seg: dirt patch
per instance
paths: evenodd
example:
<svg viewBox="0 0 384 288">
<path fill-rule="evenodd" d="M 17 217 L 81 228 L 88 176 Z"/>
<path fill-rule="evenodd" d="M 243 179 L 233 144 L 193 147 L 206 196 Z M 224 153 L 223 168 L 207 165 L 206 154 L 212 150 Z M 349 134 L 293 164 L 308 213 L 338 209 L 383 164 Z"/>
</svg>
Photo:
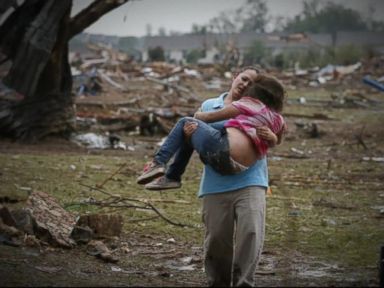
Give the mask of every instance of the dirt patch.
<svg viewBox="0 0 384 288">
<path fill-rule="evenodd" d="M 125 235 L 119 239 L 120 243 L 125 243 L 125 247 L 130 247 L 125 252 L 117 251 L 113 254 L 120 259 L 118 263 L 105 263 L 101 260 L 87 254 L 85 246 L 69 250 L 54 249 L 49 247 L 39 249 L 31 248 L 12 248 L 5 246 L 0 246 L 0 251 L 2 267 L 0 271 L 1 281 L 4 286 L 81 286 L 94 287 L 99 286 L 103 287 L 128 286 L 193 286 L 200 287 L 205 285 L 201 268 L 202 262 L 197 254 L 201 255 L 201 251 L 187 243 L 168 243 L 166 239 L 152 237 Z M 187 264 L 188 259 L 193 257 L 193 264 Z M 183 266 L 193 270 L 183 271 Z M 110 240 L 109 245 L 113 245 Z"/>
</svg>

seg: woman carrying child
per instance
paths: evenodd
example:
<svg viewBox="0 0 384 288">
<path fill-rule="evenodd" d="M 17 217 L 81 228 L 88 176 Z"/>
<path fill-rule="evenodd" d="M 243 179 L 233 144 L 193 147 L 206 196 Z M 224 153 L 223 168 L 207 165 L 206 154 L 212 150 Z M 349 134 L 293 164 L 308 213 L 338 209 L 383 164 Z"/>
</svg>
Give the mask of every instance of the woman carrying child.
<svg viewBox="0 0 384 288">
<path fill-rule="evenodd" d="M 207 286 L 226 287 L 255 286 L 255 276 L 257 265 L 260 259 L 265 235 L 266 192 L 268 185 L 268 168 L 266 155 L 243 172 L 231 175 L 222 175 L 218 173 L 209 165 L 204 165 L 198 196 L 202 201 L 202 219 L 205 227 L 204 246 L 204 268 L 207 278 Z M 231 105 L 242 97 L 244 90 L 256 82 L 261 71 L 258 67 L 248 66 L 240 69 L 234 76 L 229 90 L 213 98 L 205 100 L 199 109 L 204 112 L 218 111 Z M 181 176 L 193 152 L 193 148 L 190 144 L 191 141 L 185 141 L 176 154 L 174 160 L 168 167 L 165 175 L 145 185 L 146 189 L 157 190 L 178 188 L 181 184 Z M 238 130 L 239 134 L 231 144 L 236 153 L 242 153 L 247 156 L 254 151 L 254 146 L 244 133 Z M 278 138 L 266 126 L 256 129 L 259 136 L 270 143 Z M 191 120 L 184 125 L 184 136 L 189 140 L 198 128 L 196 123 Z M 212 123 L 219 129 L 224 126 L 225 121 Z"/>
<path fill-rule="evenodd" d="M 143 174 L 137 178 L 137 184 L 146 184 L 165 174 L 167 163 L 182 145 L 190 145 L 198 152 L 203 163 L 211 166 L 214 170 L 223 175 L 230 175 L 242 172 L 266 155 L 269 147 L 279 143 L 285 126 L 284 120 L 280 113 L 283 108 L 285 93 L 283 86 L 276 78 L 267 74 L 259 74 L 253 82 L 243 93 L 243 97 L 230 105 L 220 110 L 211 112 L 197 112 L 193 118 L 185 117 L 178 121 L 153 159 L 145 168 Z M 189 121 L 195 122 L 198 126 L 190 138 L 190 143 L 186 143 L 183 127 Z M 268 127 L 272 132 L 268 140 L 259 136 L 257 130 L 264 126 Z M 228 119 L 223 128 L 217 130 L 214 125 L 206 124 Z M 182 166 L 181 173 L 186 169 Z M 249 152 L 244 154 L 244 149 Z M 232 149 L 235 145 L 237 149 Z"/>
</svg>

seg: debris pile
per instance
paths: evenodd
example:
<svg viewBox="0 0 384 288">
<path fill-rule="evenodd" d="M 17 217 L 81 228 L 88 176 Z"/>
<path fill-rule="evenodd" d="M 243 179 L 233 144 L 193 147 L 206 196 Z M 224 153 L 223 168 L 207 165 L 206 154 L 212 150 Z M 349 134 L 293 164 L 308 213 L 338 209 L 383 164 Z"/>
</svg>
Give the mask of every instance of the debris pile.
<svg viewBox="0 0 384 288">
<path fill-rule="evenodd" d="M 227 90 L 233 76 L 232 71 L 223 71 L 221 67 L 213 65 L 198 65 L 194 66 L 178 65 L 162 62 L 139 63 L 123 53 L 101 44 L 88 44 L 88 48 L 93 52 L 93 56 L 76 54 L 70 58 L 74 80 L 73 93 L 76 97 L 77 113 L 77 125 L 79 132 L 110 133 L 120 133 L 126 132 L 152 136 L 169 132 L 176 120 L 183 116 L 192 116 L 203 100 L 207 90 L 211 90 L 216 95 Z M 301 69 L 298 64 L 291 70 L 268 69 L 270 73 L 281 79 L 289 90 L 305 87 L 310 88 L 341 86 L 347 88 L 338 93 L 330 94 L 330 100 L 302 99 L 290 99 L 289 101 L 298 101 L 304 105 L 314 105 L 340 107 L 368 107 L 378 105 L 377 101 L 369 99 L 365 96 L 367 91 L 371 94 L 383 92 L 384 57 L 377 56 L 368 60 L 364 59 L 352 65 L 327 65 L 321 68 Z"/>
<path fill-rule="evenodd" d="M 133 58 L 124 53 L 102 44 L 89 44 L 87 46 L 89 53 L 71 52 L 69 57 L 73 79 L 73 88 L 72 93 L 75 98 L 77 135 L 72 137 L 86 138 L 85 133 L 93 133 L 98 137 L 107 133 L 116 135 L 125 133 L 137 135 L 152 136 L 158 134 L 167 134 L 179 117 L 192 116 L 205 98 L 228 90 L 234 71 L 228 71 L 218 64 L 177 65 L 165 62 L 138 62 Z M 274 75 L 284 83 L 288 90 L 328 88 L 339 87 L 336 92 L 329 92 L 329 99 L 314 99 L 310 96 L 297 99 L 288 98 L 288 103 L 299 103 L 303 105 L 314 105 L 323 107 L 350 108 L 368 108 L 383 105 L 382 101 L 371 99 L 366 96 L 384 92 L 384 56 L 377 56 L 364 59 L 350 65 L 337 65 L 329 64 L 323 67 L 314 67 L 310 69 L 302 69 L 298 63 L 291 69 L 280 69 L 269 67 L 268 72 Z M 20 100 L 20 95 L 3 85 L 0 80 L 0 100 L 16 101 Z M 97 148 L 106 149 L 110 148 L 124 149 L 124 142 L 119 145 L 104 144 Z M 5 75 L 6 67 L 2 67 L 0 73 Z M 90 148 L 94 148 L 90 143 L 82 143 Z M 75 143 L 83 140 L 74 139 Z"/>
<path fill-rule="evenodd" d="M 121 245 L 115 243 L 121 236 L 123 228 L 123 218 L 121 214 L 100 213 L 92 214 L 76 215 L 66 210 L 58 203 L 56 199 L 46 193 L 37 191 L 32 191 L 29 195 L 23 208 L 13 209 L 8 208 L 8 206 L 0 204 L 0 244 L 17 247 L 22 246 L 35 247 L 39 249 L 52 247 L 67 248 L 73 248 L 78 245 L 87 245 L 86 250 L 87 254 L 97 257 L 106 262 L 116 263 L 119 259 L 112 253 Z M 113 195 L 102 189 L 104 184 L 111 178 L 109 177 L 95 187 L 84 185 L 90 189 L 96 190 L 109 196 L 101 201 L 94 198 L 87 199 L 78 203 L 71 203 L 66 206 L 83 204 L 104 207 L 124 208 L 123 209 L 131 208 L 143 210 L 149 210 L 157 214 L 150 219 L 158 217 L 170 224 L 182 227 L 187 227 L 188 225 L 172 221 L 164 215 L 152 204 L 146 200 L 126 198 L 119 195 Z M 113 249 L 109 248 L 105 242 L 109 243 Z"/>
<path fill-rule="evenodd" d="M 71 58 L 72 71 L 74 83 L 73 88 L 73 93 L 76 97 L 77 115 L 77 122 L 79 131 L 110 131 L 134 131 L 143 135 L 152 135 L 156 133 L 166 133 L 172 127 L 174 120 L 181 116 L 192 115 L 202 100 L 198 95 L 197 87 L 203 88 L 201 73 L 196 70 L 162 62 L 155 62 L 144 65 L 136 63 L 124 56 L 125 55 L 110 48 L 104 48 L 93 45 L 92 49 L 100 55 L 93 59 L 81 59 L 81 54 Z"/>
<path fill-rule="evenodd" d="M 94 256 L 98 257 L 107 262 L 117 262 L 118 260 L 100 239 L 107 239 L 111 237 L 120 237 L 123 224 L 122 215 L 102 214 L 86 215 L 77 217 L 60 206 L 54 198 L 46 193 L 42 192 L 32 192 L 27 199 L 25 207 L 11 210 L 6 206 L 0 205 L 0 243 L 16 247 L 23 246 L 30 246 L 39 248 L 46 247 L 51 247 L 72 248 L 77 245 L 87 244 L 87 253 Z"/>
</svg>

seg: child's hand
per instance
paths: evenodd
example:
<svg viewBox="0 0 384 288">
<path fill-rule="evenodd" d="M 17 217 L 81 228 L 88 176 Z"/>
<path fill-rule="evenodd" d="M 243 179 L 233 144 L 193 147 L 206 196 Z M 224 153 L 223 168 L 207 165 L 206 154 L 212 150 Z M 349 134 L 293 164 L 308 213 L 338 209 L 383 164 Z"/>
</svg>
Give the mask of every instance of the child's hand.
<svg viewBox="0 0 384 288">
<path fill-rule="evenodd" d="M 261 126 L 263 127 L 258 127 L 256 128 L 258 136 L 264 140 L 268 141 L 272 147 L 276 145 L 278 141 L 277 135 L 272 132 L 267 126 Z"/>
<path fill-rule="evenodd" d="M 189 139 L 192 134 L 194 133 L 197 128 L 198 124 L 195 122 L 190 121 L 192 122 L 187 122 L 185 123 L 183 128 L 184 134 L 187 139 Z"/>
</svg>

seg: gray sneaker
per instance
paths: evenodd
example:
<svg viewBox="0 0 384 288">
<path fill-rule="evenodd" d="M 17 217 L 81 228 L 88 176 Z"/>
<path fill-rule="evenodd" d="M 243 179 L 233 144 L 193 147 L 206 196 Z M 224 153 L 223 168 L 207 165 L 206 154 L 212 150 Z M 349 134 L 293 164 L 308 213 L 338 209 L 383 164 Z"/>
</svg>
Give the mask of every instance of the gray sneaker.
<svg viewBox="0 0 384 288">
<path fill-rule="evenodd" d="M 156 163 L 157 162 L 153 161 L 148 163 L 147 163 L 144 168 L 143 172 L 137 179 L 137 184 L 139 184 L 143 185 L 148 183 L 160 176 L 164 175 L 165 171 L 165 165 Z"/>
<path fill-rule="evenodd" d="M 181 187 L 181 182 L 170 179 L 164 176 L 162 176 L 145 185 L 144 188 L 148 190 L 159 190 L 176 189 Z"/>
</svg>

